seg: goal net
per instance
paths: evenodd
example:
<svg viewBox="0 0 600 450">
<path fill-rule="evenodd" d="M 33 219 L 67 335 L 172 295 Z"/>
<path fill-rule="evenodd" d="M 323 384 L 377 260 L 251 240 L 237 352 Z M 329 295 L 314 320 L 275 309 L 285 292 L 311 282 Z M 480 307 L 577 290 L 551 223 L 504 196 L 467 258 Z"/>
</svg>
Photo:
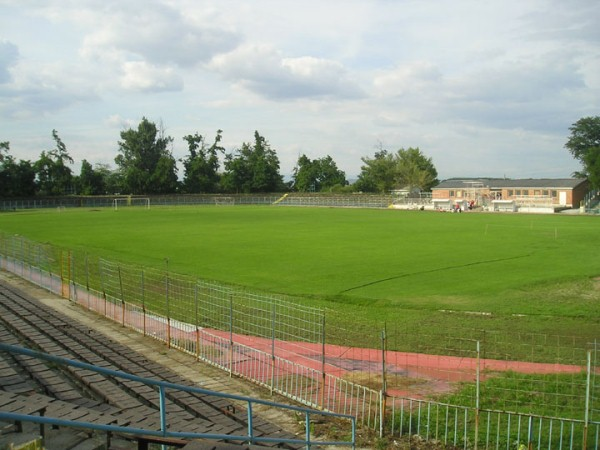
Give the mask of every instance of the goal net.
<svg viewBox="0 0 600 450">
<path fill-rule="evenodd" d="M 150 209 L 150 198 L 137 198 L 128 197 L 124 198 L 114 198 L 112 202 L 114 210 L 118 210 L 119 208 L 130 207 L 141 207 L 145 209 Z"/>
<path fill-rule="evenodd" d="M 215 205 L 219 206 L 234 205 L 235 201 L 234 197 L 229 197 L 217 196 L 219 197 L 214 197 Z"/>
</svg>

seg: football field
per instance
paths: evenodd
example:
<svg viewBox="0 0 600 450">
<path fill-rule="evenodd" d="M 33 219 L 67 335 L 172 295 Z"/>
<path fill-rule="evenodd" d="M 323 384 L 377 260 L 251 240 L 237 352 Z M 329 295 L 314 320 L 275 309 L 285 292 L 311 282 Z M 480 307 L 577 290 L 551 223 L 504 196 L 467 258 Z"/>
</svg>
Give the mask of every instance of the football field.
<svg viewBox="0 0 600 450">
<path fill-rule="evenodd" d="M 265 292 L 287 294 L 306 304 L 340 311 L 340 317 L 347 315 L 361 321 L 416 324 L 426 327 L 461 327 L 598 337 L 600 329 L 600 225 L 597 217 L 583 216 L 470 213 L 461 214 L 370 209 L 252 206 L 156 207 L 149 208 L 41 210 L 0 214 L 0 231 L 114 260 L 156 268 L 168 267 L 170 271 Z"/>
</svg>

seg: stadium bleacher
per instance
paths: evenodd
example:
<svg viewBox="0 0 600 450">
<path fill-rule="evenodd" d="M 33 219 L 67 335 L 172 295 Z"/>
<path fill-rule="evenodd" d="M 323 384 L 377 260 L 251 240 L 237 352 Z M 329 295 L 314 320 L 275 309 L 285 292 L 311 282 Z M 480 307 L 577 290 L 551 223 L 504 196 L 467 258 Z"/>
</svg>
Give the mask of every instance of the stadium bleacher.
<svg viewBox="0 0 600 450">
<path fill-rule="evenodd" d="M 182 362 L 184 355 L 167 349 L 151 339 L 130 333 L 114 324 L 59 299 L 42 299 L 17 287 L 3 276 L 0 280 L 0 343 L 27 348 L 109 369 L 186 386 L 202 384 L 205 389 L 248 390 L 220 373 L 206 376 L 211 370 L 203 365 L 202 376 L 192 357 Z M 143 384 L 107 376 L 71 367 L 64 368 L 26 356 L 0 352 L 0 411 L 64 418 L 154 430 L 160 429 L 159 406 L 156 391 Z M 125 435 L 104 435 L 85 430 L 63 430 L 36 424 L 0 422 L 0 447 L 9 443 L 25 442 L 35 436 L 42 435 L 46 449 L 145 448 L 151 443 L 166 444 L 193 450 L 262 448 L 266 446 L 211 440 L 163 440 L 150 436 L 143 439 Z M 245 434 L 247 430 L 247 413 L 244 407 L 227 399 L 185 392 L 171 392 L 165 397 L 169 428 L 184 432 L 219 434 Z M 254 436 L 294 438 L 294 434 L 269 421 L 256 417 L 253 421 Z M 186 378 L 173 369 L 180 366 L 184 372 L 196 374 L 204 380 Z M 113 338 L 118 336 L 133 340 L 135 349 Z M 299 448 L 292 444 L 278 445 L 274 442 L 271 447 Z M 148 355 L 155 355 L 167 364 L 161 364 Z M 139 352 L 144 347 L 146 354 Z M 47 298 L 47 293 L 40 291 Z"/>
</svg>

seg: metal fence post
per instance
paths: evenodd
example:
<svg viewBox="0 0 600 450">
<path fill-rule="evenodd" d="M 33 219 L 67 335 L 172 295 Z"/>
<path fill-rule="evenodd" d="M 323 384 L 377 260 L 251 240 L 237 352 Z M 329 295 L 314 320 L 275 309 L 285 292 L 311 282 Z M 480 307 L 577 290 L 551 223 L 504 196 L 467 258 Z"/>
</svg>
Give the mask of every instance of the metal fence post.
<svg viewBox="0 0 600 450">
<path fill-rule="evenodd" d="M 382 363 L 382 383 L 381 387 L 380 408 L 380 421 L 379 430 L 380 438 L 384 438 L 384 424 L 385 420 L 386 400 L 387 393 L 386 370 L 386 329 L 384 328 L 381 333 L 381 341 Z"/>
<path fill-rule="evenodd" d="M 78 302 L 77 295 L 76 274 L 76 270 L 75 257 L 72 253 L 70 259 L 70 264 L 71 284 L 73 289 L 72 294 L 73 298 L 72 299 L 73 301 Z"/>
<path fill-rule="evenodd" d="M 118 272 L 119 286 L 120 290 L 122 319 L 122 325 L 124 328 L 125 324 L 125 307 L 123 289 L 122 279 L 121 272 L 121 268 L 119 265 L 117 268 Z"/>
<path fill-rule="evenodd" d="M 101 263 L 101 261 L 99 261 L 99 268 L 101 283 L 102 293 L 104 301 L 104 316 L 107 317 L 107 298 L 104 279 L 104 272 Z"/>
<path fill-rule="evenodd" d="M 587 448 L 587 442 L 589 422 L 590 393 L 591 377 L 591 350 L 588 350 L 587 355 L 587 368 L 586 387 L 585 408 L 584 419 L 584 423 L 583 448 Z"/>
<path fill-rule="evenodd" d="M 528 442 L 528 448 L 529 450 L 533 450 L 533 417 L 530 415 L 528 418 L 528 438 L 527 436 Z"/>
<path fill-rule="evenodd" d="M 322 378 L 321 383 L 322 381 L 321 400 L 321 409 L 325 409 L 326 372 L 326 344 L 325 346 L 326 336 L 325 328 L 326 320 L 325 314 L 323 311 L 322 316 L 322 338 L 321 336 L 322 344 Z"/>
<path fill-rule="evenodd" d="M 59 258 L 60 274 L 60 293 L 61 297 L 65 298 L 64 291 L 64 258 L 64 253 L 61 249 Z M 21 250 L 21 267 L 23 267 L 24 263 L 22 251 L 22 248 Z M 22 270 L 21 277 L 24 278 L 24 275 Z M 21 242 L 21 248 L 22 246 L 22 240 Z"/>
<path fill-rule="evenodd" d="M 145 286 L 144 269 L 141 269 L 141 291 L 142 309 L 143 331 L 143 335 L 145 336 L 147 335 L 146 322 L 146 315 L 145 294 Z"/>
<path fill-rule="evenodd" d="M 165 285 L 166 293 L 165 291 L 166 299 L 166 304 L 167 326 L 167 347 L 170 348 L 171 346 L 171 322 L 170 318 L 169 287 L 169 260 L 170 259 L 166 258 L 166 274 Z"/>
<path fill-rule="evenodd" d="M 275 350 L 276 328 L 276 318 L 275 303 L 273 300 L 271 303 L 272 313 L 271 312 L 272 331 L 272 336 L 271 355 L 271 359 L 272 363 L 271 368 L 271 375 L 270 392 L 273 396 L 275 373 Z"/>
<path fill-rule="evenodd" d="M 194 285 L 194 297 L 195 315 L 196 337 L 196 358 L 200 360 L 200 337 L 199 316 L 198 293 L 198 285 L 196 282 Z"/>
<path fill-rule="evenodd" d="M 229 338 L 230 338 L 229 366 L 229 374 L 232 378 L 233 356 L 233 294 L 231 293 L 229 294 L 230 304 L 229 327 L 230 334 Z"/>
<path fill-rule="evenodd" d="M 85 278 L 86 282 L 87 302 L 87 306 L 89 310 L 90 308 L 90 296 L 89 275 L 89 265 L 88 256 L 86 252 L 84 264 L 85 264 Z"/>
<path fill-rule="evenodd" d="M 480 341 L 477 341 L 476 346 L 476 353 L 477 357 L 476 364 L 476 396 L 475 425 L 474 449 L 477 450 L 478 446 L 478 439 L 480 419 Z"/>
<path fill-rule="evenodd" d="M 24 260 L 25 262 L 23 246 L 24 246 L 24 238 L 21 237 L 20 240 L 21 248 L 20 252 L 21 268 L 21 277 L 24 278 Z M 62 251 L 61 253 L 61 258 L 62 256 Z M 62 271 L 62 266 L 61 268 L 61 273 Z"/>
</svg>

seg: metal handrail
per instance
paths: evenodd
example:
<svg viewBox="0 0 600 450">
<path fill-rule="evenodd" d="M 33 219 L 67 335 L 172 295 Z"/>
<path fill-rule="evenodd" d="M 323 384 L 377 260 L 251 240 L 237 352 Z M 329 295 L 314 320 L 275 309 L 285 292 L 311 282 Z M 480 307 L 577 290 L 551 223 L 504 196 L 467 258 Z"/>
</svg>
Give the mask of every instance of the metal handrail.
<svg viewBox="0 0 600 450">
<path fill-rule="evenodd" d="M 161 430 L 153 430 L 122 426 L 101 424 L 79 421 L 60 419 L 43 416 L 27 415 L 0 411 L 0 420 L 28 422 L 66 427 L 83 428 L 101 431 L 130 434 L 138 436 L 153 436 L 169 438 L 206 439 L 248 442 L 252 444 L 259 443 L 276 443 L 303 444 L 309 450 L 312 445 L 327 446 L 350 446 L 355 450 L 356 440 L 356 418 L 350 415 L 321 411 L 232 394 L 228 394 L 196 387 L 186 386 L 168 382 L 141 377 L 124 372 L 100 367 L 85 363 L 44 353 L 21 347 L 0 343 L 0 351 L 24 355 L 52 362 L 58 364 L 84 369 L 110 376 L 139 382 L 148 385 L 157 387 L 159 391 L 159 409 Z M 167 421 L 165 405 L 165 389 L 170 389 L 213 396 L 247 403 L 248 435 L 234 435 L 169 431 Z M 253 423 L 252 412 L 254 404 L 258 404 L 287 410 L 303 414 L 306 433 L 304 439 L 258 437 L 253 435 Z M 317 441 L 311 440 L 310 431 L 310 417 L 317 415 L 351 420 L 351 441 Z"/>
</svg>

